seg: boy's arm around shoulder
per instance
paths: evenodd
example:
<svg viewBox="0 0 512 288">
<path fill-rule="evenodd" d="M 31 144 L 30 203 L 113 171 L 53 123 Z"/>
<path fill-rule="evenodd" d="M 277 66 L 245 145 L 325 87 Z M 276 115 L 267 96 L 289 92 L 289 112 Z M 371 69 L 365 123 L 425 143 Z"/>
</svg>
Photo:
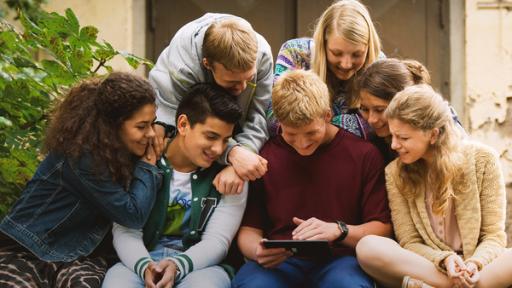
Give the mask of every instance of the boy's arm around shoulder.
<svg viewBox="0 0 512 288">
<path fill-rule="evenodd" d="M 238 143 L 249 148 L 256 153 L 258 152 L 269 137 L 267 129 L 266 111 L 271 101 L 272 86 L 273 80 L 273 64 L 272 53 L 269 45 L 264 39 L 260 39 L 257 44 L 262 46 L 260 49 L 257 62 L 257 68 L 256 83 L 251 84 L 256 86 L 256 88 L 247 112 L 247 116 L 242 127 L 243 131 L 234 137 Z M 226 149 L 226 153 L 229 153 L 230 149 Z"/>
</svg>

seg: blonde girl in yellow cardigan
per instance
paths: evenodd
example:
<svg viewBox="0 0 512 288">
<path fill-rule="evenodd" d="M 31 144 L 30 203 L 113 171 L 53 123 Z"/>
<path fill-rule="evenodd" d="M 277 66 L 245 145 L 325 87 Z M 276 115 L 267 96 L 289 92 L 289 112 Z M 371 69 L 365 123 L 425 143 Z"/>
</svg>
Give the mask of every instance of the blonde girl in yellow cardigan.
<svg viewBox="0 0 512 288">
<path fill-rule="evenodd" d="M 359 262 L 363 269 L 384 287 L 482 287 L 507 287 L 512 285 L 512 253 L 506 249 L 505 218 L 505 185 L 498 158 L 491 148 L 463 138 L 455 127 L 447 102 L 428 85 L 415 85 L 407 88 L 394 97 L 385 111 L 392 137 L 392 148 L 400 156 L 386 167 L 386 180 L 394 230 L 398 243 L 390 239 L 377 236 L 368 236 L 359 241 L 356 249 Z"/>
</svg>

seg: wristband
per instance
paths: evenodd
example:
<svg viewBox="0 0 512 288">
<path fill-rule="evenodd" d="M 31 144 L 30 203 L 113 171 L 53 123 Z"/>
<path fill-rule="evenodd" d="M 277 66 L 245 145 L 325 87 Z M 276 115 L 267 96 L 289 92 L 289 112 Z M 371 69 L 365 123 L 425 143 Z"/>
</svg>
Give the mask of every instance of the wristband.
<svg viewBox="0 0 512 288">
<path fill-rule="evenodd" d="M 347 236 L 349 232 L 348 226 L 342 221 L 340 220 L 336 221 L 336 222 L 341 232 L 340 236 L 335 240 L 334 241 L 335 244 L 340 244 Z"/>
</svg>

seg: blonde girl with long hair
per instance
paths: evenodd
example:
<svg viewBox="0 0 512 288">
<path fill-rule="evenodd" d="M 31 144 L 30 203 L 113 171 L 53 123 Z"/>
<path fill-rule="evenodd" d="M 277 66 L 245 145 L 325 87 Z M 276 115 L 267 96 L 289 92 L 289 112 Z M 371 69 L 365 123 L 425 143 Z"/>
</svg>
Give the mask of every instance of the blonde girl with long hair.
<svg viewBox="0 0 512 288">
<path fill-rule="evenodd" d="M 298 69 L 313 70 L 327 84 L 333 112 L 333 116 L 341 115 L 334 124 L 343 128 L 362 138 L 367 138 L 368 127 L 356 109 L 358 103 L 352 96 L 351 89 L 356 74 L 363 68 L 376 61 L 379 57 L 384 57 L 381 48 L 380 40 L 368 11 L 365 6 L 356 0 L 342 0 L 335 2 L 325 10 L 319 19 L 315 28 L 313 38 L 301 38 L 289 40 L 283 44 L 277 57 L 274 78 L 274 83 L 285 71 Z M 270 106 L 267 114 L 270 136 L 278 134 L 279 128 L 278 122 L 274 116 Z"/>
<path fill-rule="evenodd" d="M 506 249 L 505 218 L 506 205 L 504 180 L 497 155 L 491 148 L 464 138 L 455 126 L 448 103 L 428 85 L 415 85 L 406 88 L 393 97 L 385 112 L 392 139 L 391 147 L 398 153 L 398 158 L 386 166 L 386 182 L 394 229 L 398 244 L 391 239 L 375 236 L 369 236 L 362 239 L 356 248 L 358 260 L 365 271 L 385 287 L 488 287 L 507 287 L 512 284 L 512 253 Z"/>
</svg>

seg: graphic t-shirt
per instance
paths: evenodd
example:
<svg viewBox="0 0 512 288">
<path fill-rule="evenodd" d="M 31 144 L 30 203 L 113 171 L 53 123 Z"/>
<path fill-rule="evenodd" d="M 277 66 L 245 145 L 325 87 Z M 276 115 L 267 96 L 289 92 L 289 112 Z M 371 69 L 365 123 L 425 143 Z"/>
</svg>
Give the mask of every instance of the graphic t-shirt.
<svg viewBox="0 0 512 288">
<path fill-rule="evenodd" d="M 165 224 L 165 228 L 163 234 L 167 236 L 178 236 L 180 239 L 182 235 L 188 232 L 190 223 L 191 205 L 191 197 L 192 193 L 190 177 L 191 177 L 191 173 L 184 173 L 174 170 L 170 182 L 170 195 Z"/>
</svg>

